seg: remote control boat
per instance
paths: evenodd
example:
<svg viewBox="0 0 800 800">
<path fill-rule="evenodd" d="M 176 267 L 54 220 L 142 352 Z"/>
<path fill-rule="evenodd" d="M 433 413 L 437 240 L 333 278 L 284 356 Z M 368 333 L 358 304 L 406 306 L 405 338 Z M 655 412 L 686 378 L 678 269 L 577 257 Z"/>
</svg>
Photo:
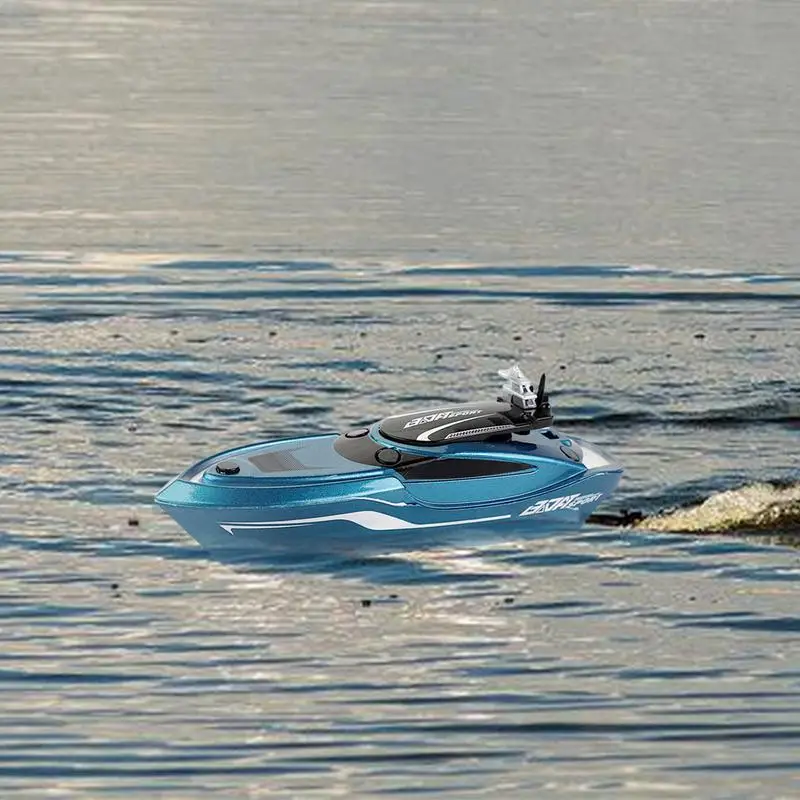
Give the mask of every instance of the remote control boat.
<svg viewBox="0 0 800 800">
<path fill-rule="evenodd" d="M 330 551 L 362 542 L 390 550 L 396 546 L 437 546 L 457 541 L 516 523 L 516 529 L 537 533 L 576 529 L 619 483 L 623 468 L 594 445 L 556 430 L 543 374 L 536 389 L 516 365 L 499 373 L 505 382 L 497 400 L 415 411 L 390 416 L 375 424 L 336 435 L 317 435 L 253 444 L 220 453 L 198 463 L 169 482 L 156 496 L 156 502 L 207 550 Z"/>
</svg>

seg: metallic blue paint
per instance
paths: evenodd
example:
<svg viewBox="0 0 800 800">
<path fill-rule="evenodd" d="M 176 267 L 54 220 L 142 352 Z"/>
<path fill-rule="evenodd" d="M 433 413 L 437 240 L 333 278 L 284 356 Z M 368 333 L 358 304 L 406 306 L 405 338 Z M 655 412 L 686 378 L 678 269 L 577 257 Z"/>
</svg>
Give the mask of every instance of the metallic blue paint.
<svg viewBox="0 0 800 800">
<path fill-rule="evenodd" d="M 408 480 L 393 468 L 351 461 L 334 450 L 335 434 L 259 443 L 227 451 L 201 461 L 168 483 L 156 496 L 156 501 L 205 548 L 212 551 L 249 550 L 332 552 L 367 547 L 385 550 L 460 542 L 500 531 L 528 536 L 579 527 L 595 507 L 617 487 L 623 468 L 590 443 L 571 437 L 571 445 L 582 456 L 580 464 L 568 459 L 561 450 L 562 437 L 548 438 L 541 429 L 503 441 L 460 441 L 432 446 L 402 445 L 381 436 L 377 423 L 370 428 L 368 438 L 377 445 L 424 457 L 505 460 L 522 463 L 526 468 L 500 475 L 452 480 Z M 216 463 L 233 460 L 241 469 L 238 475 L 221 475 L 213 471 Z M 251 458 L 266 466 L 260 469 Z"/>
</svg>

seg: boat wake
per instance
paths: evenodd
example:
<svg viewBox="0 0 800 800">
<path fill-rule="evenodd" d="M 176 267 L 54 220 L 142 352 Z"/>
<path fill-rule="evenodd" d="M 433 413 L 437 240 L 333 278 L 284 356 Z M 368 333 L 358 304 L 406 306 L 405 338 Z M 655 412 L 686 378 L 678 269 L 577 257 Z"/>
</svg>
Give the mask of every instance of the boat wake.
<svg viewBox="0 0 800 800">
<path fill-rule="evenodd" d="M 589 520 L 601 524 L 633 527 L 641 530 L 674 533 L 770 534 L 780 536 L 787 536 L 797 541 L 800 536 L 800 482 L 788 483 L 777 483 L 761 482 L 712 494 L 702 501 L 648 515 L 634 511 L 623 511 L 618 514 L 600 514 Z"/>
<path fill-rule="evenodd" d="M 728 532 L 735 533 L 758 532 L 789 532 L 800 533 L 800 483 L 777 485 L 769 483 L 758 483 L 714 494 L 700 504 L 648 517 L 636 523 L 636 527 L 665 532 Z"/>
</svg>

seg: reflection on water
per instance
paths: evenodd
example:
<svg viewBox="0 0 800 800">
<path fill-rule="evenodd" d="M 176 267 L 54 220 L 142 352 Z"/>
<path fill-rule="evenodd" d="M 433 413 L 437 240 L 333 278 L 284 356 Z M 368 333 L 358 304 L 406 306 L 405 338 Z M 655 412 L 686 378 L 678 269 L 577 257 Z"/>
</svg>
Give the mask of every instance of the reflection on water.
<svg viewBox="0 0 800 800">
<path fill-rule="evenodd" d="M 391 793 L 417 786 L 462 794 L 503 781 L 517 794 L 544 788 L 567 797 L 580 790 L 645 796 L 660 789 L 669 793 L 721 791 L 733 780 L 740 791 L 756 791 L 766 770 L 773 786 L 791 788 L 795 779 L 796 675 L 784 659 L 795 645 L 798 622 L 792 590 L 798 572 L 782 553 L 750 545 L 592 532 L 525 545 L 519 543 L 461 552 L 429 552 L 324 566 L 321 570 L 281 565 L 232 569 L 207 560 L 164 521 L 148 517 L 136 532 L 74 531 L 81 548 L 28 549 L 20 539 L 4 548 L 4 581 L 13 591 L 4 604 L 4 627 L 14 632 L 4 645 L 3 766 L 5 785 L 32 790 L 31 779 L 100 797 L 125 788 L 144 797 L 156 790 L 187 798 L 249 790 L 282 793 Z"/>
<path fill-rule="evenodd" d="M 795 268 L 800 239 L 796 216 L 800 138 L 800 107 L 796 101 L 798 18 L 791 3 L 650 0 L 634 14 L 626 4 L 569 0 L 540 7 L 512 1 L 489 6 L 469 0 L 382 3 L 345 0 L 191 2 L 148 0 L 110 4 L 101 0 L 3 0 L 0 4 L 0 213 L 5 248 L 235 253 L 270 253 L 293 259 L 333 252 L 337 258 L 559 264 L 639 262 L 724 269 Z"/>
</svg>

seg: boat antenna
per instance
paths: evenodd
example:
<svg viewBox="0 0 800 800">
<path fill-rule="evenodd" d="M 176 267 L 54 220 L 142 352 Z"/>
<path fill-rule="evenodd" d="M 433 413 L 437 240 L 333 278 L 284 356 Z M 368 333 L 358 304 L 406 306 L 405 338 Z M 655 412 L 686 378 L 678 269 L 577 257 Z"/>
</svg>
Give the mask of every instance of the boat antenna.
<svg viewBox="0 0 800 800">
<path fill-rule="evenodd" d="M 549 401 L 549 396 L 546 392 L 546 374 L 542 372 L 539 382 L 536 395 L 536 403 L 534 413 L 534 419 L 552 418 L 552 413 Z"/>
</svg>

